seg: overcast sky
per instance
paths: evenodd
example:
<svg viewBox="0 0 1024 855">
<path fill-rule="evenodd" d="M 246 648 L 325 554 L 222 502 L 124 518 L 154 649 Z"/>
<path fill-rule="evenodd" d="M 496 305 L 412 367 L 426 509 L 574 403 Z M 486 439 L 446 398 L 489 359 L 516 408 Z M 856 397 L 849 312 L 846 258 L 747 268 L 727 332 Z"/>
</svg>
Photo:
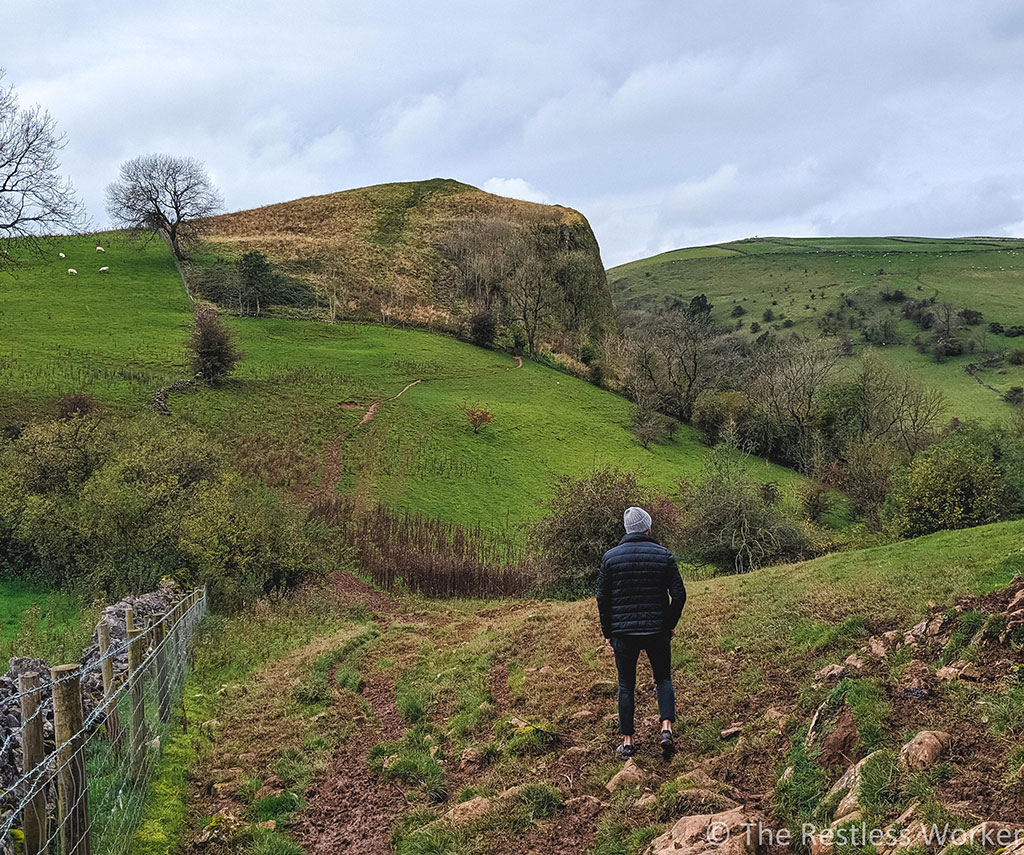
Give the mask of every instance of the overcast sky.
<svg viewBox="0 0 1024 855">
<path fill-rule="evenodd" d="M 663 250 L 755 235 L 1024 234 L 1024 3 L 998 0 L 790 0 L 786 3 L 670 0 L 655 2 L 548 0 L 448 2 L 182 2 L 164 3 L 4 2 L 0 60 L 24 101 L 49 108 L 70 140 L 63 159 L 97 226 L 107 225 L 102 192 L 123 159 L 152 150 L 194 155 L 206 163 L 231 210 L 375 183 L 434 177 L 454 178 L 506 195 L 570 205 L 590 218 L 609 266 Z"/>
</svg>

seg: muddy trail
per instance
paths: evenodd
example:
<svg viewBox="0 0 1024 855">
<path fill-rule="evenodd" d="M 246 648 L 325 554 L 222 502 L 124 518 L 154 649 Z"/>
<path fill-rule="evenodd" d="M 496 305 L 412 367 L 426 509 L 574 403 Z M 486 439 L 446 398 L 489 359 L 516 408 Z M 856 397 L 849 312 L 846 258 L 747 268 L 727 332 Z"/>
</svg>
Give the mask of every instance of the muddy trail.
<svg viewBox="0 0 1024 855">
<path fill-rule="evenodd" d="M 319 780 L 308 794 L 308 804 L 298 824 L 297 839 L 309 855 L 367 855 L 391 852 L 391 830 L 408 805 L 405 795 L 399 786 L 374 774 L 369 765 L 369 751 L 375 745 L 387 739 L 399 738 L 405 727 L 395 707 L 393 690 L 389 684 L 379 681 L 365 685 L 361 693 L 371 712 L 355 733 L 336 753 L 328 773 Z"/>
</svg>

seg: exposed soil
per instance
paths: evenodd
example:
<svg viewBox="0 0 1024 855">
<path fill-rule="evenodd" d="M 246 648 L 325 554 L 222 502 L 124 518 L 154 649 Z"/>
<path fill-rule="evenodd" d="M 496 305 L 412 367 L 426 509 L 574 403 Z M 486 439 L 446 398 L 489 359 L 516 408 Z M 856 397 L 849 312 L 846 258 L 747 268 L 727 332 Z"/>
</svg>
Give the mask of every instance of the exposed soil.
<svg viewBox="0 0 1024 855">
<path fill-rule="evenodd" d="M 338 751 L 329 771 L 308 794 L 308 805 L 297 824 L 296 837 L 310 855 L 376 855 L 390 852 L 391 829 L 408 804 L 401 788 L 374 774 L 369 767 L 368 753 L 372 747 L 385 739 L 399 738 L 404 727 L 395 707 L 392 689 L 385 682 L 377 681 L 366 685 L 361 694 L 372 710 L 375 721 L 364 724 Z"/>
</svg>

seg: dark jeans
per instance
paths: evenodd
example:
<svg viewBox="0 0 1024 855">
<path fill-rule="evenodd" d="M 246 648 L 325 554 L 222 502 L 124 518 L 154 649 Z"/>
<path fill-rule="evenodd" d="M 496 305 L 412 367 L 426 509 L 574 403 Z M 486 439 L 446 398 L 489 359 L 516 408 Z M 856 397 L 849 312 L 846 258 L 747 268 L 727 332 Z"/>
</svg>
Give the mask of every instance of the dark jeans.
<svg viewBox="0 0 1024 855">
<path fill-rule="evenodd" d="M 618 674 L 619 729 L 622 735 L 634 735 L 636 670 L 640 652 L 646 651 L 655 679 L 660 719 L 675 722 L 675 704 L 674 689 L 671 679 L 671 635 L 666 633 L 651 635 L 614 635 L 611 640 Z"/>
</svg>

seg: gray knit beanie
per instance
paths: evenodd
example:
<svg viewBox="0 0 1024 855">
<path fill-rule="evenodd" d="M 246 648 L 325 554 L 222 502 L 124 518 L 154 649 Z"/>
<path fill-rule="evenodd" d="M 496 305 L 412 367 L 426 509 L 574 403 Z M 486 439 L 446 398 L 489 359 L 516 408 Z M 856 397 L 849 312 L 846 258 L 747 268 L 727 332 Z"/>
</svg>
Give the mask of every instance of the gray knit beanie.
<svg viewBox="0 0 1024 855">
<path fill-rule="evenodd" d="M 628 508 L 624 513 L 624 523 L 625 531 L 630 534 L 635 533 L 644 533 L 652 527 L 652 518 L 644 509 L 634 506 Z"/>
</svg>

